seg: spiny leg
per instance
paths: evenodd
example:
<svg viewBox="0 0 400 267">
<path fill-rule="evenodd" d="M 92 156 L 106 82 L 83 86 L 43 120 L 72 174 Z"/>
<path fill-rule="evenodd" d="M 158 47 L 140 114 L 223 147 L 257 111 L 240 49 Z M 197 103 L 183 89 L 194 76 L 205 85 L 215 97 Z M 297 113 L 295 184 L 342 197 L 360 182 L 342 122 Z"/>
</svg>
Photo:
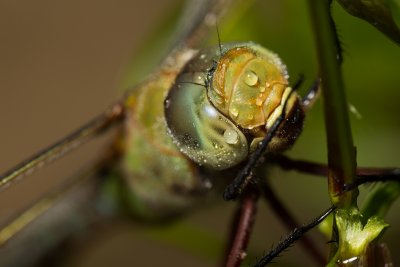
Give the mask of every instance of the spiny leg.
<svg viewBox="0 0 400 267">
<path fill-rule="evenodd" d="M 284 239 L 279 242 L 277 246 L 259 260 L 253 267 L 259 267 L 264 266 L 269 263 L 275 258 L 282 252 L 289 247 L 295 242 L 300 239 L 303 235 L 323 221 L 327 216 L 335 210 L 335 206 L 332 206 L 323 213 L 308 224 L 301 226 L 297 228 Z"/>
<path fill-rule="evenodd" d="M 267 149 L 268 145 L 274 136 L 278 128 L 285 119 L 285 109 L 287 104 L 287 100 L 284 105 L 282 113 L 277 119 L 269 130 L 264 138 L 260 143 L 256 150 L 251 154 L 247 163 L 244 167 L 238 174 L 235 178 L 232 183 L 227 186 L 223 194 L 223 198 L 227 201 L 236 199 L 241 193 L 248 183 L 253 180 L 253 173 L 255 168 L 262 162 L 263 156 Z M 316 79 L 308 93 L 302 100 L 306 99 L 306 104 L 305 109 L 310 108 L 315 101 L 318 95 L 319 79 Z M 300 75 L 299 79 L 296 81 L 290 94 L 291 94 L 302 84 L 304 79 L 302 75 Z M 289 99 L 290 95 L 286 98 Z"/>
<path fill-rule="evenodd" d="M 386 169 L 381 169 L 381 170 L 377 172 L 377 169 L 373 168 L 368 169 L 367 167 L 366 169 L 364 169 L 368 172 L 364 174 L 357 174 L 357 177 L 354 183 L 349 184 L 345 184 L 344 187 L 343 191 L 345 192 L 350 191 L 356 188 L 361 185 L 368 183 L 383 182 L 395 181 L 400 182 L 400 168 Z"/>
<path fill-rule="evenodd" d="M 281 168 L 286 171 L 290 171 L 292 170 L 304 173 L 306 173 L 319 176 L 326 176 L 328 172 L 328 168 L 327 165 L 308 161 L 302 160 L 298 160 L 292 159 L 284 155 L 278 154 L 280 155 L 272 155 L 268 158 L 268 162 L 271 164 L 277 165 Z"/>
<path fill-rule="evenodd" d="M 225 261 L 225 267 L 239 267 L 241 263 L 246 255 L 246 250 L 248 242 L 252 229 L 257 211 L 257 205 L 258 199 L 260 194 L 258 189 L 251 187 L 247 187 L 243 195 L 241 200 L 240 205 L 234 215 L 232 222 L 232 229 L 229 241 L 229 246 Z"/>
<path fill-rule="evenodd" d="M 296 228 L 299 224 L 295 218 L 290 212 L 277 195 L 268 182 L 264 178 L 262 186 L 262 192 L 265 199 L 268 204 L 275 214 L 284 225 L 289 230 Z M 322 266 L 326 264 L 326 260 L 324 254 L 323 256 L 312 240 L 306 236 L 299 240 L 301 244 L 305 251 L 311 255 L 312 259 L 319 265 L 317 266 Z"/>
<path fill-rule="evenodd" d="M 357 180 L 353 183 L 348 185 L 344 185 L 344 190 L 347 191 L 351 190 L 360 185 L 368 183 L 381 182 L 392 181 L 396 181 L 400 182 L 400 168 L 378 168 L 364 167 L 360 167 L 356 169 Z M 328 166 L 324 164 L 318 163 L 302 160 L 297 160 L 291 159 L 286 156 L 282 155 L 274 155 L 268 158 L 268 162 L 273 163 L 279 165 L 282 169 L 287 170 L 293 170 L 305 173 L 321 176 L 326 176 L 328 172 Z"/>
<path fill-rule="evenodd" d="M 282 113 L 276 120 L 268 131 L 267 133 L 254 152 L 250 155 L 249 159 L 246 164 L 231 183 L 225 188 L 223 195 L 224 201 L 233 200 L 237 198 L 241 193 L 250 181 L 253 180 L 253 173 L 255 168 L 262 162 L 263 156 L 267 149 L 268 145 L 274 136 L 277 130 L 281 124 L 285 119 L 285 112 L 287 101 L 286 101 L 282 109 Z M 287 98 L 290 99 L 290 95 L 295 91 L 292 90 Z"/>
</svg>

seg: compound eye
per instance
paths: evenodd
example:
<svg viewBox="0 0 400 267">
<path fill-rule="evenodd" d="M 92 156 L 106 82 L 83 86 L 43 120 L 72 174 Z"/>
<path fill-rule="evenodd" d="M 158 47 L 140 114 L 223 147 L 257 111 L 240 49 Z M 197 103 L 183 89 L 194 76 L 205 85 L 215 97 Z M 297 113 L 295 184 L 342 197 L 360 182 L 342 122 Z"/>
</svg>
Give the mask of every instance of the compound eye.
<svg viewBox="0 0 400 267">
<path fill-rule="evenodd" d="M 184 154 L 197 163 L 212 169 L 221 170 L 229 168 L 243 161 L 248 155 L 248 144 L 245 136 L 234 124 L 217 110 L 209 101 L 207 97 L 207 92 L 205 87 L 197 84 L 181 83 L 189 78 L 185 74 L 181 74 L 176 83 L 171 89 L 165 101 L 165 115 L 169 133 L 180 150 Z"/>
</svg>

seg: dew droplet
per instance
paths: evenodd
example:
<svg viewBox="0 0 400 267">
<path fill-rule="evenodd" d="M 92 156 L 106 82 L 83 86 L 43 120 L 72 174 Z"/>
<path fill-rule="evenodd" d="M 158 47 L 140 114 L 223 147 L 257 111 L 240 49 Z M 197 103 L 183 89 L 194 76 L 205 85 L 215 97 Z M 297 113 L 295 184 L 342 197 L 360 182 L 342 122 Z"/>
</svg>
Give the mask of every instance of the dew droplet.
<svg viewBox="0 0 400 267">
<path fill-rule="evenodd" d="M 244 81 L 247 85 L 252 86 L 256 85 L 258 81 L 258 77 L 257 74 L 252 71 L 246 71 L 244 79 Z"/>
<path fill-rule="evenodd" d="M 205 188 L 210 189 L 212 188 L 212 183 L 208 180 L 206 180 L 206 182 L 205 180 L 203 184 Z"/>
<path fill-rule="evenodd" d="M 259 91 L 262 93 L 264 93 L 266 89 L 264 88 L 266 87 L 260 87 Z"/>
<path fill-rule="evenodd" d="M 261 106 L 263 102 L 262 99 L 258 98 L 256 100 L 256 104 L 257 106 Z"/>
<path fill-rule="evenodd" d="M 231 108 L 230 113 L 235 117 L 237 117 L 239 113 L 239 110 L 236 108 Z"/>
<path fill-rule="evenodd" d="M 170 106 L 170 101 L 171 100 L 167 99 L 165 101 L 165 108 L 169 108 Z"/>
<path fill-rule="evenodd" d="M 223 135 L 224 137 L 225 142 L 229 144 L 236 144 L 238 142 L 239 138 L 239 136 L 237 132 L 230 128 L 229 128 L 225 130 Z"/>
</svg>

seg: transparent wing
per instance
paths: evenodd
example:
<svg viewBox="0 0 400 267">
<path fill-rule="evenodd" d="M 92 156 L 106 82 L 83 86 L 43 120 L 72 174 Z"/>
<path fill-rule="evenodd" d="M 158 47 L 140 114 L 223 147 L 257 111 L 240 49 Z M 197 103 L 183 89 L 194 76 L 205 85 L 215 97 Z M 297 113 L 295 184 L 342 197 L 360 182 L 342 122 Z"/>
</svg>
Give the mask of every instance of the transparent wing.
<svg viewBox="0 0 400 267">
<path fill-rule="evenodd" d="M 4 227 L 0 231 L 0 266 L 47 266 L 54 260 L 60 260 L 67 250 L 68 245 L 78 241 L 80 233 L 94 227 L 104 219 L 104 214 L 100 213 L 96 206 L 99 202 L 99 191 L 98 185 L 100 180 L 96 178 L 97 172 L 96 168 L 92 168 L 81 173 L 61 189 L 47 194 L 29 208 L 17 216 Z"/>
</svg>

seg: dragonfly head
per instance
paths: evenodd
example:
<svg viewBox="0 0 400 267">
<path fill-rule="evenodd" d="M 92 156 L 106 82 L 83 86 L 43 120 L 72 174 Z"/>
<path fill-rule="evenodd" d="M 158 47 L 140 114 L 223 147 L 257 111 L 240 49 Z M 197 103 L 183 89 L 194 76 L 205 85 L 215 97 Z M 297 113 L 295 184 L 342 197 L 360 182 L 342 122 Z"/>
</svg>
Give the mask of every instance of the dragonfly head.
<svg viewBox="0 0 400 267">
<path fill-rule="evenodd" d="M 190 60 L 176 79 L 165 100 L 165 116 L 170 135 L 180 151 L 197 163 L 213 169 L 220 170 L 230 168 L 245 160 L 279 117 L 284 113 L 285 117 L 267 148 L 271 151 L 279 151 L 289 147 L 301 132 L 304 115 L 300 99 L 296 93 L 288 85 L 288 77 L 286 68 L 277 55 L 253 43 L 243 43 L 241 44 L 227 44 L 221 52 L 218 48 L 213 48 L 199 52 L 197 56 Z"/>
<path fill-rule="evenodd" d="M 256 44 L 246 43 L 225 50 L 215 64 L 208 76 L 210 79 L 208 91 L 208 96 L 213 105 L 237 125 L 248 133 L 254 138 L 251 144 L 252 149 L 284 112 L 285 120 L 269 146 L 269 150 L 280 151 L 290 147 L 301 132 L 304 117 L 300 99 L 296 93 L 289 86 L 287 69 L 279 57 L 274 53 Z"/>
</svg>

